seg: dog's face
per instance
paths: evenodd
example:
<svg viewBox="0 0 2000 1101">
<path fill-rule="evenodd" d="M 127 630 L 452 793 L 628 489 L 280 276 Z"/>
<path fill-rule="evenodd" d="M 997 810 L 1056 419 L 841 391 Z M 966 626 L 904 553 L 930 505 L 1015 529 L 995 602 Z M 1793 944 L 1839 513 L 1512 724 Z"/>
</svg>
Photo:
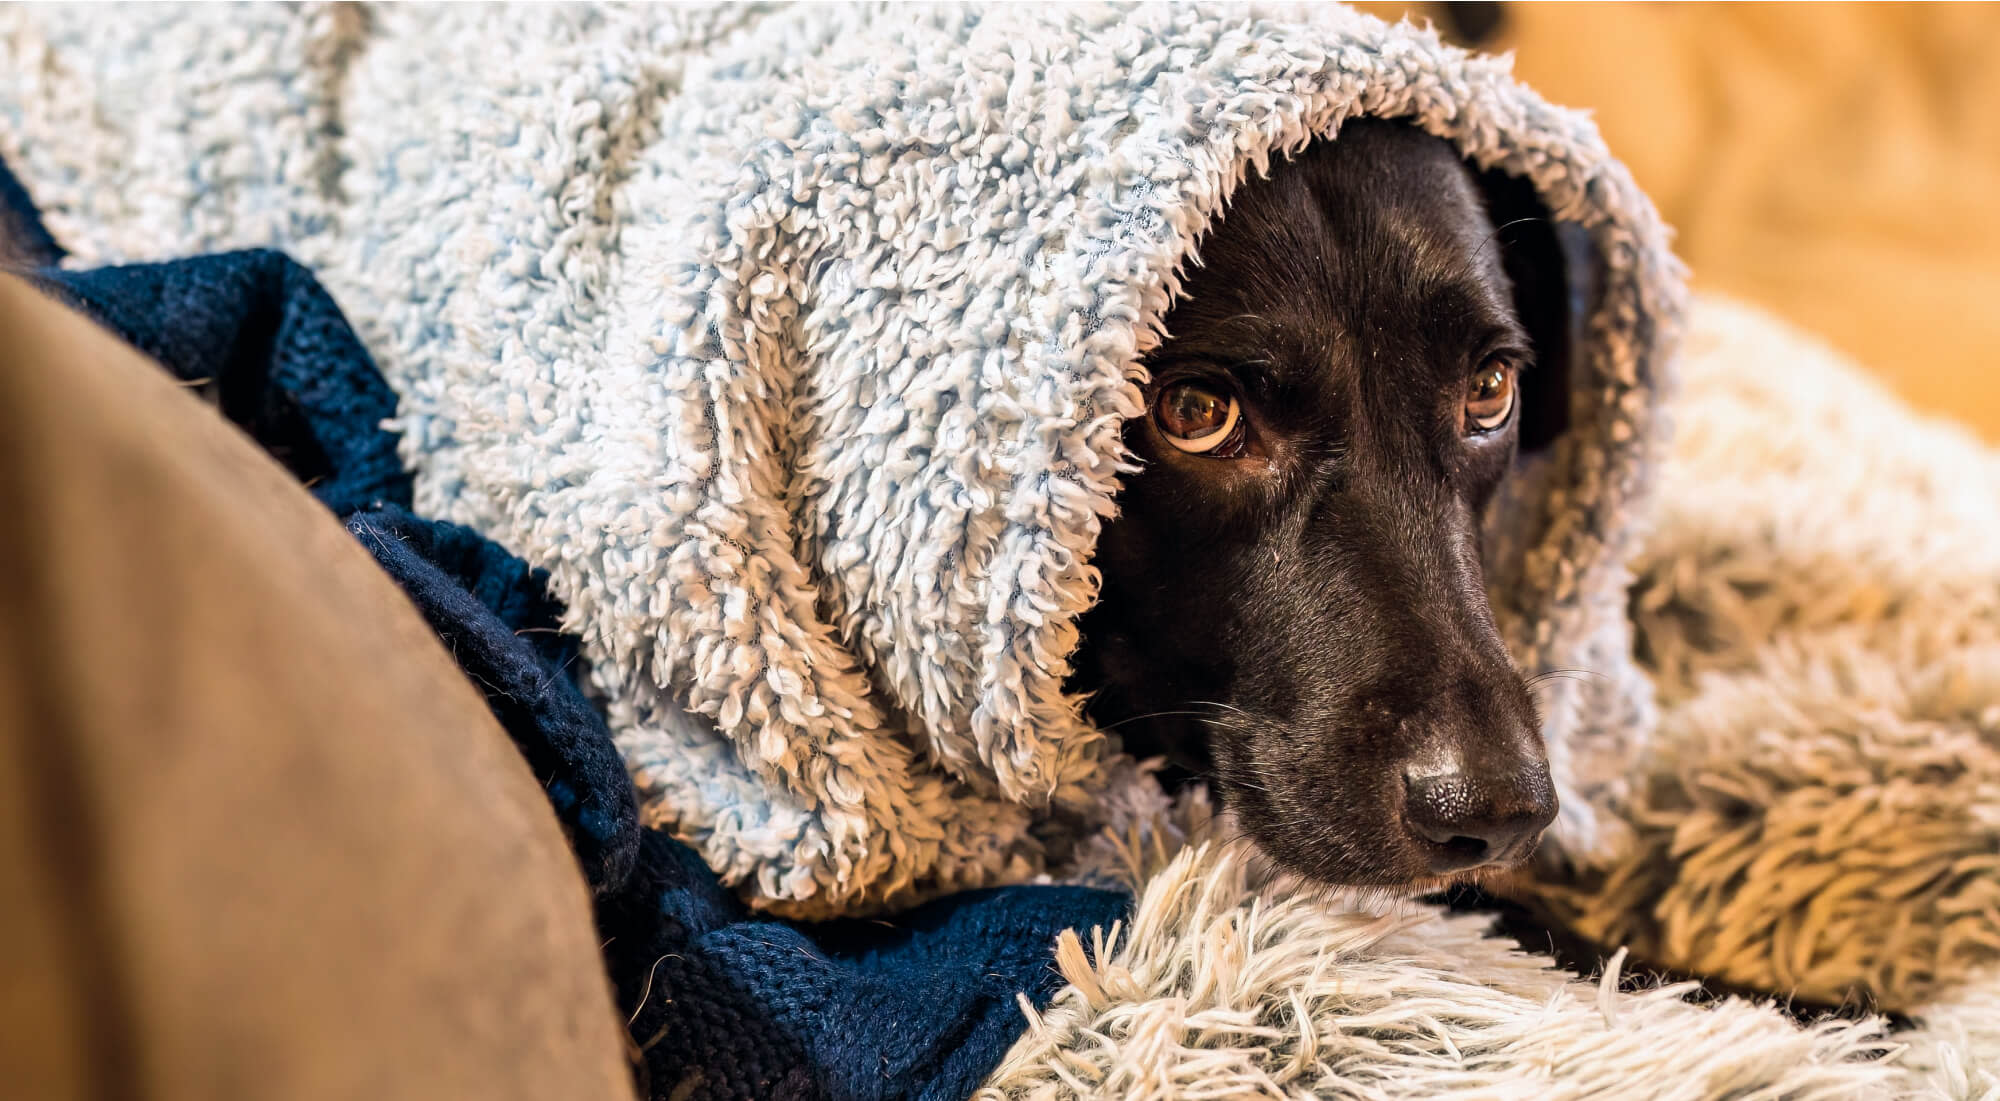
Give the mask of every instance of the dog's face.
<svg viewBox="0 0 2000 1101">
<path fill-rule="evenodd" d="M 1125 439 L 1144 467 L 1126 483 L 1095 557 L 1104 579 L 1099 603 L 1083 618 L 1076 687 L 1094 693 L 1091 715 L 1141 753 L 1163 752 L 1204 770 L 1247 834 L 1280 865 L 1329 883 L 1406 886 L 1524 859 L 1556 812 L 1534 696 L 1506 654 L 1489 610 L 1481 562 L 1480 517 L 1525 442 L 1536 446 L 1561 427 L 1567 286 L 1545 218 L 1510 225 L 1525 188 L 1472 174 L 1447 143 L 1403 125 L 1367 120 L 1244 183 L 1203 246 L 1149 366 L 1149 416 L 1129 423 Z"/>
</svg>

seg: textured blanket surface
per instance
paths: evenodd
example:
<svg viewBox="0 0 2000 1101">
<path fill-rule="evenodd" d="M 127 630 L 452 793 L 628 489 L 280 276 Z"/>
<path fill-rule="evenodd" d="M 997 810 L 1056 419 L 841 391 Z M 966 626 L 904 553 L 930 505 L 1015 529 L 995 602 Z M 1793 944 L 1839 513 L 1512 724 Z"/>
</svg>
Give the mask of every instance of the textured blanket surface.
<svg viewBox="0 0 2000 1101">
<path fill-rule="evenodd" d="M 547 576 L 467 528 L 410 514 L 410 479 L 398 461 L 395 434 L 384 429 L 395 399 L 333 302 L 308 272 L 276 252 L 251 251 L 79 271 L 49 267 L 62 254 L 4 163 L 0 166 L 0 222 L 24 228 L 20 258 L 37 270 L 39 283 L 158 360 L 164 369 L 212 397 L 220 412 L 282 460 L 347 527 L 415 603 L 528 761 L 562 824 L 593 895 L 604 958 L 637 1054 L 639 1082 L 647 1096 L 685 1098 L 952 1098 L 965 1096 L 992 1068 L 1023 1027 L 1017 998 L 1044 1005 L 1060 983 L 1049 959 L 1058 931 L 1109 926 L 1129 905 L 1123 893 L 1073 886 L 1016 886 L 954 895 L 886 921 L 792 924 L 753 917 L 689 848 L 638 823 L 635 794 L 604 720 L 576 683 L 578 639 L 559 630 L 560 606 L 546 594 Z"/>
<path fill-rule="evenodd" d="M 1616 846 L 1599 825 L 1651 723 L 1648 687 L 1632 666 L 1621 584 L 1648 472 L 1652 406 L 1681 291 L 1658 219 L 1583 116 L 1548 106 L 1491 61 L 1336 7 L 808 5 L 793 8 L 331 7 L 10 12 L 0 62 L 25 77 L 0 93 L 0 141 L 81 263 L 275 244 L 312 267 L 346 308 L 394 388 L 420 512 L 475 527 L 549 572 L 654 821 L 691 843 L 731 884 L 791 912 L 840 912 L 1052 871 L 1138 779 L 1063 689 L 1075 626 L 1096 585 L 1087 560 L 1127 462 L 1119 422 L 1138 408 L 1139 369 L 1186 259 L 1239 180 L 1359 114 L 1404 118 L 1457 144 L 1471 161 L 1530 179 L 1553 214 L 1588 231 L 1601 279 L 1575 359 L 1569 433 L 1511 480 L 1486 539 L 1496 616 L 1524 669 L 1593 668 L 1598 678 L 1551 682 L 1545 730 L 1562 799 L 1561 846 L 1578 858 Z"/>
<path fill-rule="evenodd" d="M 1600 874 L 1513 884 L 1622 951 L 1598 982 L 1586 982 L 1487 934 L 1488 919 L 1425 906 L 1329 896 L 1271 876 L 1232 844 L 1176 845 L 1212 833 L 1198 802 L 1156 816 L 1148 840 L 1101 846 L 1101 865 L 1144 889 L 1134 916 L 1108 947 L 1067 939 L 1057 958 L 1071 984 L 1035 1021 L 981 1097 L 1620 1098 L 2000 1098 L 2000 584 L 2000 457 L 1955 426 L 1922 418 L 1825 346 L 1741 305 L 1705 298 L 1693 310 L 1679 396 L 1667 408 L 1680 427 L 1662 479 L 1662 516 L 1636 558 L 1632 594 L 1642 656 L 1661 686 L 1662 720 L 1621 813 L 1639 842 Z M 1674 970 L 1835 1004 L 1857 994 L 1904 1017 L 1795 1020 L 1776 1006 L 1735 998 L 1690 1005 L 1691 985 L 1620 984 L 1636 967 Z"/>
</svg>

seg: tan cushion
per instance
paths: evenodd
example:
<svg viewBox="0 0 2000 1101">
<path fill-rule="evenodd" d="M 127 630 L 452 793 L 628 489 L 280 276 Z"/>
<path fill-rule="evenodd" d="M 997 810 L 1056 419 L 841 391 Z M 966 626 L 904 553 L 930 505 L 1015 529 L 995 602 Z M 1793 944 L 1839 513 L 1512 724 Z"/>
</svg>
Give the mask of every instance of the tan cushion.
<svg viewBox="0 0 2000 1101">
<path fill-rule="evenodd" d="M 135 352 L 11 276 L 0 276 L 0 715 L 0 1073 L 10 1096 L 207 1098 L 612 1098 L 632 1095 L 622 1031 L 599 960 L 585 888 L 533 777 L 442 647 L 374 562 L 282 470 Z"/>
</svg>

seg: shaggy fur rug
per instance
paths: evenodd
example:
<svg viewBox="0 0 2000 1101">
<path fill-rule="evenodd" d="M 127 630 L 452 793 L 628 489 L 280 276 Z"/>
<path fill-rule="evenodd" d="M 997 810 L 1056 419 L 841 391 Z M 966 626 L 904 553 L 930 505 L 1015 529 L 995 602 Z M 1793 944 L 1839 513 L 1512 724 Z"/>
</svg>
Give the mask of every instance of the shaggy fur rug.
<svg viewBox="0 0 2000 1101">
<path fill-rule="evenodd" d="M 1133 811 L 1130 831 L 1093 852 L 1099 871 L 1140 887 L 1135 919 L 1092 943 L 1066 937 L 1057 959 L 1069 983 L 991 1078 L 981 1098 L 1107 1097 L 1802 1098 L 1903 1097 L 2000 1098 L 2000 579 L 2000 458 L 1957 428 L 1920 418 L 1826 347 L 1744 306 L 1708 298 L 1694 308 L 1659 521 L 1635 562 L 1631 594 L 1639 657 L 1658 685 L 1663 718 L 1630 797 L 1612 808 L 1636 840 L 1619 859 L 1588 874 L 1552 865 L 1506 887 L 1618 951 L 1598 981 L 1583 981 L 1490 932 L 1491 918 L 1420 904 L 1331 895 L 1270 874 L 1211 821 L 1199 797 Z M 1654 966 L 1820 1002 L 1864 1001 L 1905 1016 L 1799 1021 L 1775 1004 L 1730 997 L 1702 1005 L 1695 983 L 1631 982 L 1627 953 Z"/>
</svg>

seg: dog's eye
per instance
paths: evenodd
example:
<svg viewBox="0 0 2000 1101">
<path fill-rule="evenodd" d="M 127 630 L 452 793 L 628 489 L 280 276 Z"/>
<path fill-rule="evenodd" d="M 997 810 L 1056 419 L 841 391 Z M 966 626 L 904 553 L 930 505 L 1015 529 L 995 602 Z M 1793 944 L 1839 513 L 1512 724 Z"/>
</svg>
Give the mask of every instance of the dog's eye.
<svg viewBox="0 0 2000 1101">
<path fill-rule="evenodd" d="M 1490 432 L 1504 425 L 1512 414 L 1516 398 L 1516 368 L 1513 361 L 1504 356 L 1495 356 L 1486 360 L 1468 382 L 1463 410 L 1465 431 L 1469 433 Z"/>
<path fill-rule="evenodd" d="M 1239 403 L 1233 398 L 1192 383 L 1182 383 L 1166 387 L 1160 393 L 1154 408 L 1154 419 L 1173 447 L 1187 453 L 1226 455 L 1233 448 L 1241 417 Z"/>
</svg>

